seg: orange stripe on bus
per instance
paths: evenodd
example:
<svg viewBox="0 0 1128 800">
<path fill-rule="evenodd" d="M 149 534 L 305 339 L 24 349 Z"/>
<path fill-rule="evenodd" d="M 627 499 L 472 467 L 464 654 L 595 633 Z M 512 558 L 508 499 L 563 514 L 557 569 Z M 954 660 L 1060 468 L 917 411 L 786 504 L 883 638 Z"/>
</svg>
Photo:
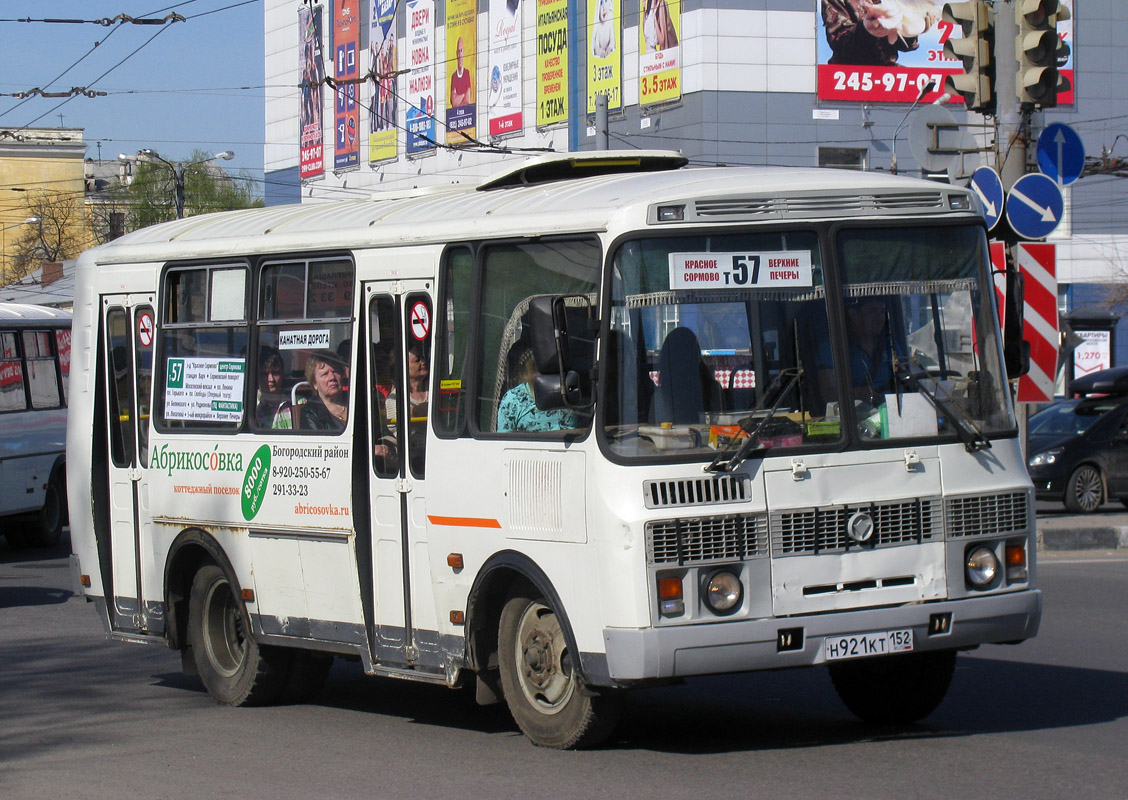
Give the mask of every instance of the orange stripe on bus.
<svg viewBox="0 0 1128 800">
<path fill-rule="evenodd" d="M 471 518 L 438 516 L 428 515 L 428 519 L 432 524 L 437 525 L 462 527 L 501 528 L 500 522 L 496 519 L 482 518 Z"/>
</svg>

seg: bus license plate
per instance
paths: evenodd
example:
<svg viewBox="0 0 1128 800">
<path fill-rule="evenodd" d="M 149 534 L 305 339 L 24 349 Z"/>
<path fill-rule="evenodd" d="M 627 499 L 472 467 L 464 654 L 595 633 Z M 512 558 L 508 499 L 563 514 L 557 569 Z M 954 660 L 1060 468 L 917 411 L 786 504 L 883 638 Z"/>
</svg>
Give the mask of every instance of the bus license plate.
<svg viewBox="0 0 1128 800">
<path fill-rule="evenodd" d="M 913 651 L 913 633 L 911 629 L 897 630 L 825 638 L 824 648 L 825 660 L 829 661 L 906 652 Z"/>
</svg>

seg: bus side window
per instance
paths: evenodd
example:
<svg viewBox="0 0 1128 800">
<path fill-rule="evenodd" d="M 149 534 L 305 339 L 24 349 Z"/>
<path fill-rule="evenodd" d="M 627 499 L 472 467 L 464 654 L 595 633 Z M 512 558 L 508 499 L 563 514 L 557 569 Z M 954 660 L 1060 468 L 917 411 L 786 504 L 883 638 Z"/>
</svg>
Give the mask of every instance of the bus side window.
<svg viewBox="0 0 1128 800">
<path fill-rule="evenodd" d="M 429 324 L 421 326 L 419 321 L 432 319 L 430 298 L 422 293 L 407 296 L 404 306 L 404 330 L 408 331 L 405 361 L 406 367 L 405 407 L 407 415 L 407 435 L 408 459 L 412 474 L 419 479 L 425 477 L 426 432 L 429 409 L 431 328 Z"/>
<path fill-rule="evenodd" d="M 16 332 L 2 332 L 0 336 L 0 391 L 0 411 L 21 411 L 26 409 L 27 405 L 24 388 L 24 375 L 16 344 L 17 336 Z"/>
</svg>

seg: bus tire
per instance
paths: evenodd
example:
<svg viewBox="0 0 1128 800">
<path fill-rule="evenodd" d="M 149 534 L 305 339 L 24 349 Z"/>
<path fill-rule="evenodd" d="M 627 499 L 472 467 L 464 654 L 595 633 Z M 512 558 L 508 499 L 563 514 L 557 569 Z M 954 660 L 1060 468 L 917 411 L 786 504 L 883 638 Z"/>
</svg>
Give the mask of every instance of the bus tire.
<svg viewBox="0 0 1128 800">
<path fill-rule="evenodd" d="M 61 472 L 55 472 L 47 484 L 43 505 L 27 532 L 28 543 L 33 547 L 52 548 L 60 541 L 63 528 L 67 521 L 65 486 Z"/>
<path fill-rule="evenodd" d="M 265 705 L 277 699 L 285 685 L 290 658 L 286 650 L 257 645 L 250 634 L 248 618 L 225 572 L 215 564 L 204 564 L 193 578 L 189 601 L 188 640 L 199 675 L 210 695 L 220 703 L 236 706 Z"/>
<path fill-rule="evenodd" d="M 830 664 L 829 671 L 834 687 L 840 698 L 852 713 L 864 721 L 879 724 L 908 724 L 917 722 L 932 713 L 944 698 L 953 677 L 956 659 L 956 650 L 936 651 L 853 660 Z"/>
<path fill-rule="evenodd" d="M 526 583 L 512 590 L 500 614 L 498 652 L 502 690 L 511 714 L 520 729 L 535 745 L 555 749 L 575 749 L 599 744 L 611 734 L 621 713 L 622 695 L 615 692 L 599 692 L 584 686 L 573 668 L 573 658 L 557 615 L 540 593 Z"/>
</svg>

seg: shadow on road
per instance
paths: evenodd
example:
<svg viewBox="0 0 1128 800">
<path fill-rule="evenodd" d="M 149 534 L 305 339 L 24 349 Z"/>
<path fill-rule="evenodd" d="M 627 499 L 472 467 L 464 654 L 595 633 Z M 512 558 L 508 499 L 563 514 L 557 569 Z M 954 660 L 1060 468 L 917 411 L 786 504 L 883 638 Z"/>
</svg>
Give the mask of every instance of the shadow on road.
<svg viewBox="0 0 1128 800">
<path fill-rule="evenodd" d="M 62 589 L 38 587 L 21 587 L 0 585 L 0 609 L 19 606 L 38 606 L 64 603 L 73 596 L 72 592 Z"/>
</svg>

